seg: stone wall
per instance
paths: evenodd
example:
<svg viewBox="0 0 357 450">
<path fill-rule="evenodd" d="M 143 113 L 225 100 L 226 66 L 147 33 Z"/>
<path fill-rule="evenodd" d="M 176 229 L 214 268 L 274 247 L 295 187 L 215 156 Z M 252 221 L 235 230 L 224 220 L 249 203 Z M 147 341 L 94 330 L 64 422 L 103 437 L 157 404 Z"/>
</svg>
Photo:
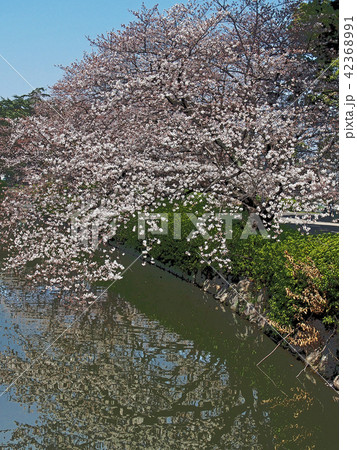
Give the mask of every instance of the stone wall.
<svg viewBox="0 0 357 450">
<path fill-rule="evenodd" d="M 203 281 L 201 276 L 194 282 L 206 292 L 213 295 L 215 299 L 237 313 L 244 318 L 255 324 L 267 335 L 276 342 L 280 342 L 281 338 L 274 330 L 267 319 L 268 307 L 268 298 L 266 289 L 257 289 L 252 281 L 246 279 L 242 279 L 237 283 L 230 283 L 217 276 L 211 280 L 207 279 Z M 336 331 L 327 329 L 320 319 L 311 319 L 307 323 L 315 328 L 319 332 L 321 339 L 318 347 L 309 353 L 304 347 L 294 346 L 295 351 L 285 343 L 281 345 L 286 348 L 299 359 L 303 359 L 315 370 L 319 373 L 331 384 L 337 389 L 339 389 L 339 371 L 338 334 Z"/>
</svg>

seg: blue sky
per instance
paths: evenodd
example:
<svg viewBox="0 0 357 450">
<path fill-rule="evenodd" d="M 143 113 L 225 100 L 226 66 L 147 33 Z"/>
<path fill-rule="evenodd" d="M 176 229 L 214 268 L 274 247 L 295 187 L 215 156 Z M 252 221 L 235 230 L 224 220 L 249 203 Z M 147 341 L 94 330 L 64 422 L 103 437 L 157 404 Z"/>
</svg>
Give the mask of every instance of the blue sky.
<svg viewBox="0 0 357 450">
<path fill-rule="evenodd" d="M 2 2 L 0 12 L 0 97 L 10 97 L 14 95 L 21 95 L 29 92 L 33 89 L 1 58 L 5 58 L 33 87 L 43 87 L 52 86 L 61 76 L 62 70 L 55 65 L 67 65 L 77 59 L 81 59 L 84 51 L 90 50 L 90 46 L 86 36 L 94 37 L 107 31 L 120 28 L 121 24 L 129 22 L 133 17 L 128 10 L 138 10 L 143 0 L 122 1 L 118 0 L 12 0 Z M 150 7 L 158 3 L 161 9 L 167 9 L 180 0 L 146 0 L 145 5 Z"/>
</svg>

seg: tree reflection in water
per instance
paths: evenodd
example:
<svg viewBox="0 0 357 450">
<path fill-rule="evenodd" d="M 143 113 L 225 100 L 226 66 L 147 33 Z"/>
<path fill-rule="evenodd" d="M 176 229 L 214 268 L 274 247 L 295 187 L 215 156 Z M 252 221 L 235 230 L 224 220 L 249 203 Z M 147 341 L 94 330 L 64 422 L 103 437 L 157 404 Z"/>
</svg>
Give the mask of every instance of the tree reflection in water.
<svg viewBox="0 0 357 450">
<path fill-rule="evenodd" d="M 36 423 L 19 422 L 10 432 L 0 431 L 8 448 L 158 448 L 162 449 L 189 448 L 296 448 L 314 448 L 313 430 L 297 422 L 291 423 L 289 417 L 297 410 L 299 417 L 312 407 L 313 399 L 305 390 L 292 388 L 288 399 L 275 390 L 275 396 L 266 396 L 261 399 L 252 377 L 239 378 L 234 375 L 226 360 L 209 351 L 198 348 L 192 340 L 186 339 L 143 314 L 124 299 L 97 303 L 70 328 L 32 368 L 23 374 L 5 395 L 7 401 L 32 406 L 36 411 Z M 12 326 L 3 327 L 1 340 L 9 345 L 2 351 L 0 375 L 4 387 L 25 370 L 28 364 L 74 320 L 75 313 L 43 293 L 25 293 L 25 288 L 14 289 L 8 281 L 3 287 L 2 314 Z M 280 429 L 273 424 L 277 409 L 280 419 L 288 411 Z"/>
</svg>

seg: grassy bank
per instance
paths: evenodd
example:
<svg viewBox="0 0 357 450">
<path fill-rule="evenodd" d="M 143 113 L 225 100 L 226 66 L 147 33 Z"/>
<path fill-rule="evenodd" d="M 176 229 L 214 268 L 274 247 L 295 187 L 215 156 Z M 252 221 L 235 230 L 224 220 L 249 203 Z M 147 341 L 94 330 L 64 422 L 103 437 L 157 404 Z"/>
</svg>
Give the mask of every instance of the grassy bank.
<svg viewBox="0 0 357 450">
<path fill-rule="evenodd" d="M 259 234 L 250 236 L 246 239 L 240 239 L 248 213 L 243 213 L 243 221 L 233 222 L 233 237 L 227 241 L 228 254 L 232 262 L 229 269 L 216 266 L 220 272 L 230 276 L 233 281 L 237 281 L 243 277 L 253 280 L 258 288 L 265 287 L 268 295 L 267 313 L 271 319 L 282 326 L 294 326 L 311 318 L 319 318 L 328 326 L 336 326 L 338 322 L 338 235 L 329 233 L 317 235 L 302 235 L 286 226 L 278 240 L 264 238 Z M 191 275 L 200 271 L 210 278 L 215 272 L 202 260 L 200 246 L 207 244 L 202 236 L 188 241 L 187 237 L 195 227 L 189 218 L 188 213 L 202 214 L 205 210 L 205 199 L 196 199 L 195 203 L 175 205 L 165 204 L 156 211 L 168 213 L 168 234 L 160 237 L 160 244 L 154 243 L 150 252 L 151 257 L 167 265 L 173 266 Z M 115 239 L 137 250 L 143 250 L 142 240 L 138 239 L 137 226 L 137 217 L 132 217 L 125 228 L 121 228 Z M 182 239 L 173 239 L 174 218 L 174 212 L 181 214 Z M 212 229 L 213 234 L 219 230 Z M 213 246 L 214 242 L 207 243 Z"/>
</svg>

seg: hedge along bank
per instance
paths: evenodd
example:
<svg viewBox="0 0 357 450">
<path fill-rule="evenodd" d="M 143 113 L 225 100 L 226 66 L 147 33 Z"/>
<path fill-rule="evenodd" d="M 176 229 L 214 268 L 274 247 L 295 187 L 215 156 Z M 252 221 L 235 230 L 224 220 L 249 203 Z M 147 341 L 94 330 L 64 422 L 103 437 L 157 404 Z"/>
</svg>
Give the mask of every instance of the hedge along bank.
<svg viewBox="0 0 357 450">
<path fill-rule="evenodd" d="M 330 380 L 335 379 L 338 373 L 338 235 L 329 233 L 312 236 L 284 227 L 278 239 L 269 238 L 269 233 L 262 229 L 258 218 L 242 209 L 231 214 L 222 209 L 216 211 L 214 221 L 207 220 L 214 215 L 205 213 L 205 199 L 197 195 L 194 202 L 176 204 L 165 202 L 152 215 L 131 217 L 112 239 L 143 252 L 150 240 L 149 252 L 146 256 L 148 262 L 157 263 L 168 270 L 180 271 L 182 277 L 195 283 L 237 312 L 259 325 L 274 339 L 281 339 L 267 324 L 266 320 L 288 340 L 322 375 Z M 213 237 L 218 233 L 226 233 L 228 248 L 221 253 Z M 203 248 L 208 248 L 215 257 L 207 264 L 200 254 Z M 226 267 L 221 263 L 229 258 L 230 262 Z"/>
</svg>

